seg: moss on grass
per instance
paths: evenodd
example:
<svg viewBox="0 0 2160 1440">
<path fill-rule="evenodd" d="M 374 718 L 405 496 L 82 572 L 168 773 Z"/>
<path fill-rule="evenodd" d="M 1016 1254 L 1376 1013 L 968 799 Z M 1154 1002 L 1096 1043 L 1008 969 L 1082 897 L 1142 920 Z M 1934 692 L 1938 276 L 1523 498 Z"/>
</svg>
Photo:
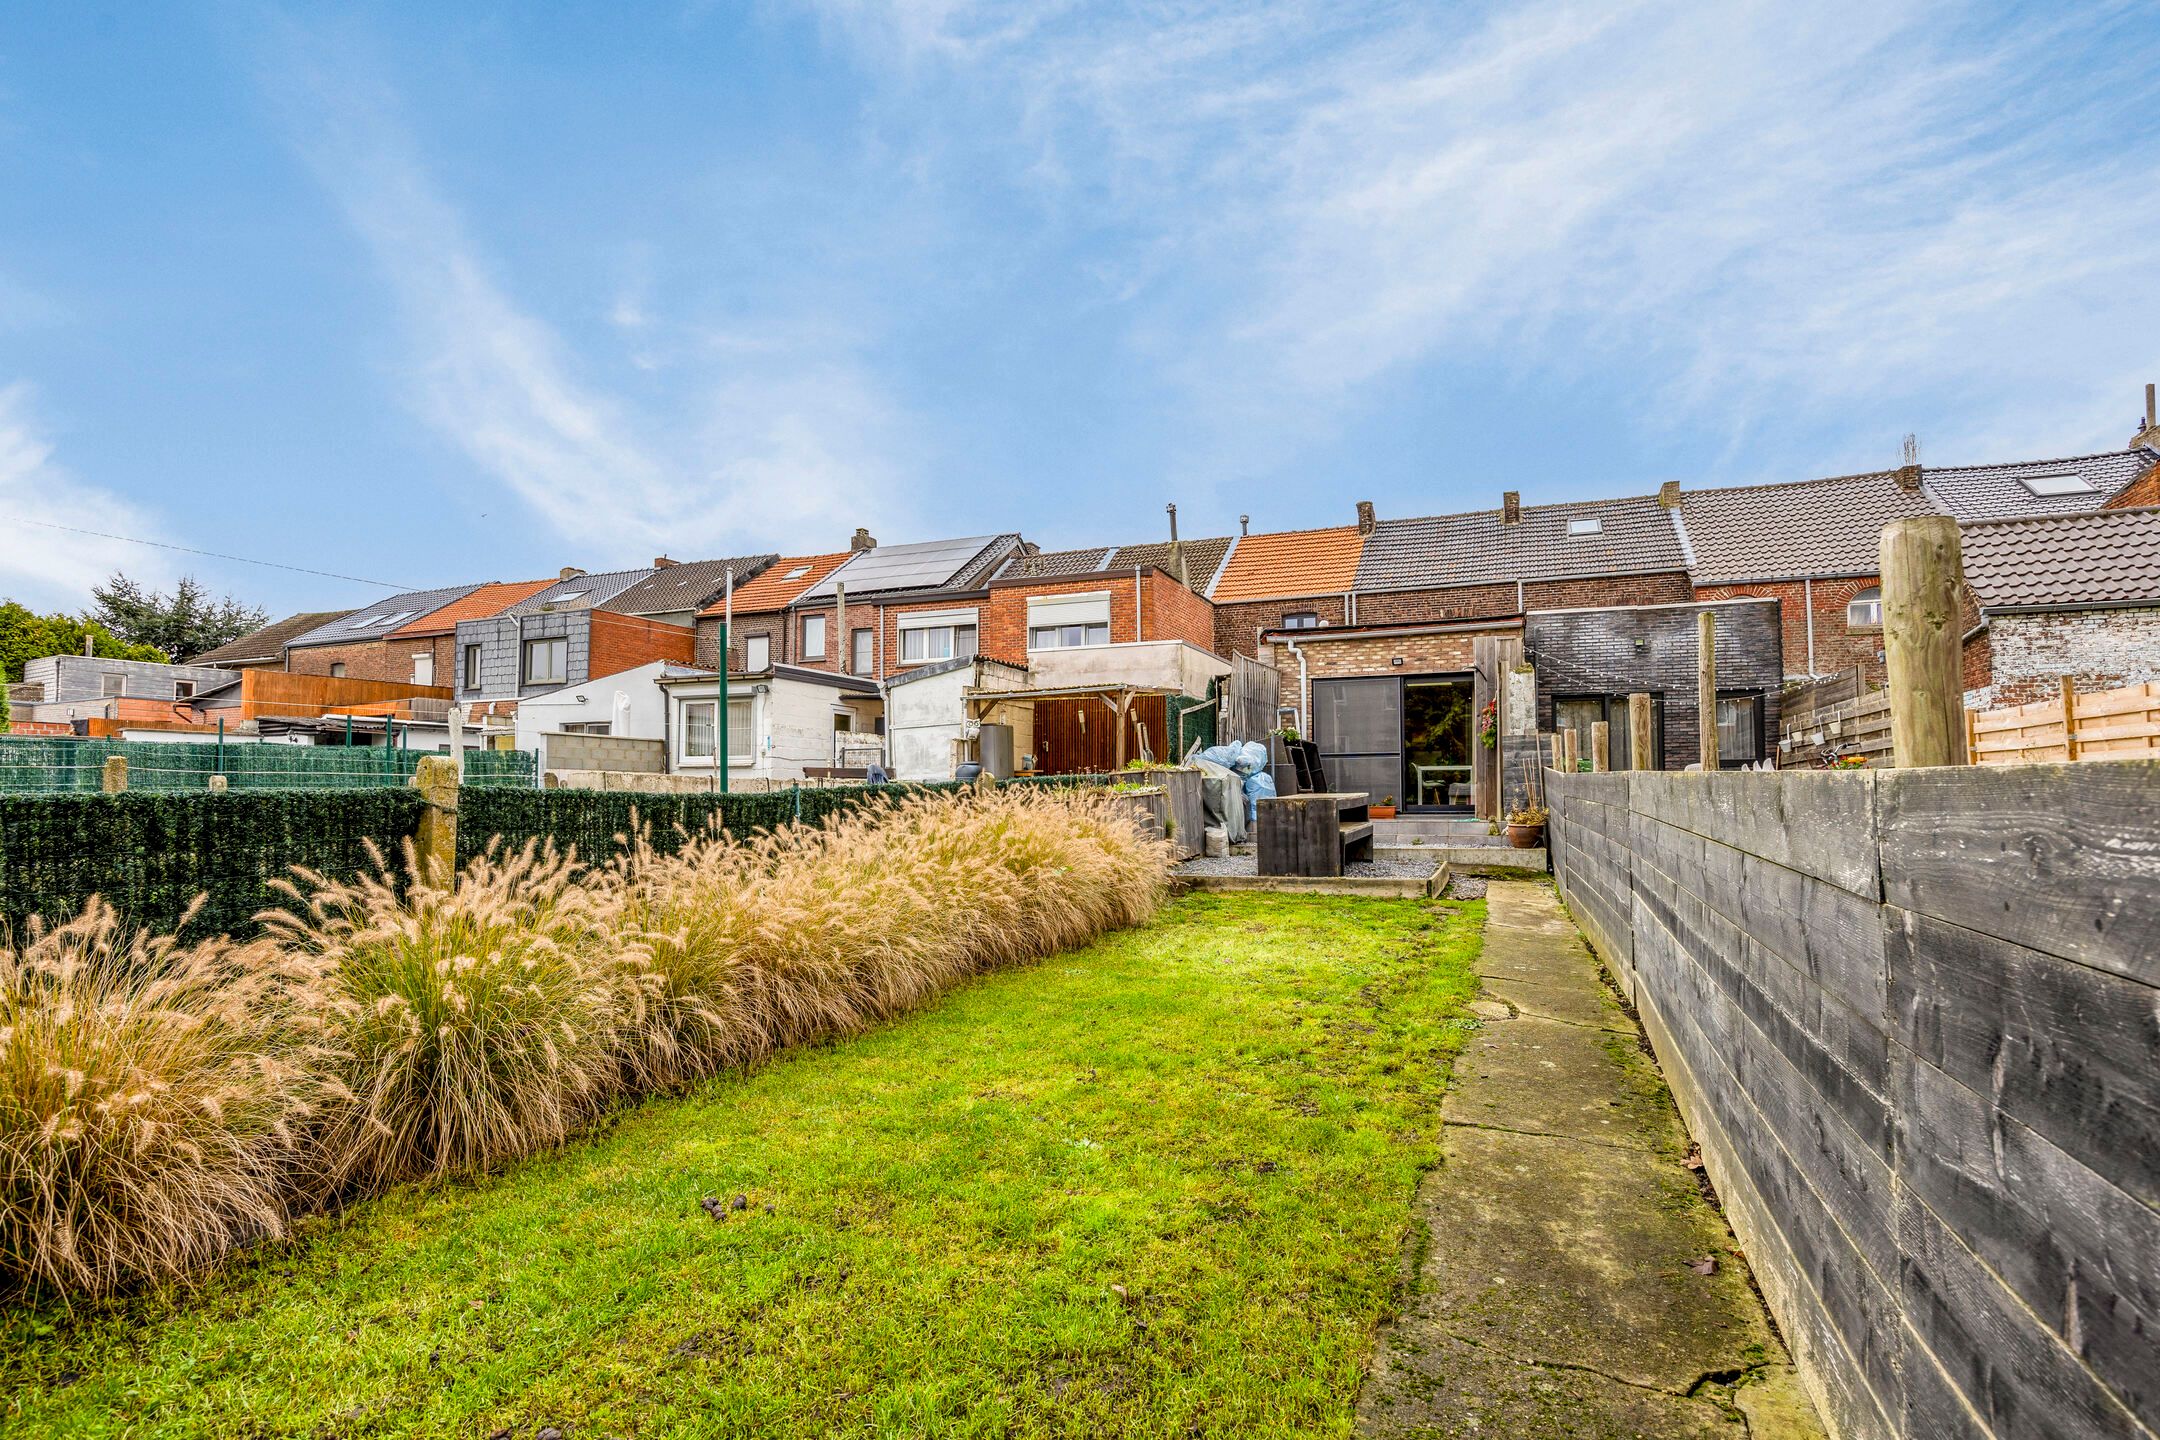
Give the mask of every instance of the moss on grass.
<svg viewBox="0 0 2160 1440">
<path fill-rule="evenodd" d="M 594 1139 L 483 1181 L 401 1189 L 182 1292 L 78 1311 L 0 1315 L 0 1427 L 15 1436 L 528 1435 L 549 1424 L 572 1436 L 1147 1436 L 1344 1434 L 1374 1326 L 1391 1302 L 1417 1177 L 1433 1160 L 1446 1065 L 1465 1036 L 1482 907 L 1245 893 L 1181 898 L 1151 926 L 966 987 L 905 1022 L 631 1109 Z M 749 1205 L 715 1222 L 698 1202 L 740 1194 Z"/>
</svg>

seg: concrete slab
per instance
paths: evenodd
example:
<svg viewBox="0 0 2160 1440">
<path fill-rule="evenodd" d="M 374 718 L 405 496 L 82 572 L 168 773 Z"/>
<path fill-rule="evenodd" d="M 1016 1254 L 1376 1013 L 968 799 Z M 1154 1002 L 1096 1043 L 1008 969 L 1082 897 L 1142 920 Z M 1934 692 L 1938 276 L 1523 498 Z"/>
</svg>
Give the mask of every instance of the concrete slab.
<svg viewBox="0 0 2160 1440">
<path fill-rule="evenodd" d="M 1633 1081 L 1612 1050 L 1633 1046 L 1631 1038 L 1577 1024 L 1519 1014 L 1512 1020 L 1487 1022 L 1478 1038 L 1457 1061 L 1453 1090 L 1444 1109 L 1445 1124 L 1497 1127 L 1530 1134 L 1568 1137 L 1606 1144 L 1684 1150 L 1684 1138 L 1663 1089 Z"/>
<path fill-rule="evenodd" d="M 1364 896 L 1370 898 L 1434 898 L 1444 893 L 1450 878 L 1449 868 L 1443 864 L 1429 877 L 1318 877 L 1182 874 L 1172 875 L 1171 888 L 1174 894 L 1189 891 L 1256 891 Z"/>
<path fill-rule="evenodd" d="M 1728 1229 L 1683 1163 L 1686 1137 L 1661 1078 L 1601 980 L 1585 947 L 1545 883 L 1496 880 L 1489 887 L 1480 1028 L 1462 1054 L 1444 1110 L 1444 1161 L 1421 1183 L 1416 1202 L 1423 1257 L 1403 1312 L 1383 1327 L 1377 1359 L 1358 1400 L 1357 1433 L 1371 1437 L 1782 1437 L 1817 1440 L 1824 1434 L 1797 1387 Z"/>
<path fill-rule="evenodd" d="M 1375 847 L 1375 859 L 1400 861 L 1437 857 L 1443 858 L 1460 871 L 1482 873 L 1505 873 L 1510 871 L 1545 874 L 1549 868 L 1547 853 L 1542 847 L 1521 849 L 1500 845 L 1439 844 L 1435 845 L 1402 845 Z"/>
</svg>

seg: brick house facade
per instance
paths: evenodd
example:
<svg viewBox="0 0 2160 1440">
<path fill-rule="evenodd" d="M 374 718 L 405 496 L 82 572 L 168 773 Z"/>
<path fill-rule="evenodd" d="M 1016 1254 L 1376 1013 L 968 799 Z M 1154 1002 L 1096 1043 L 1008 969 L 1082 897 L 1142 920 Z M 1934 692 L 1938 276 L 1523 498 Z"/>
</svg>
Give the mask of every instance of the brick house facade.
<svg viewBox="0 0 2160 1440">
<path fill-rule="evenodd" d="M 1745 598 L 1763 598 L 1777 601 L 1780 607 L 1784 672 L 1789 679 L 1860 669 L 1864 688 L 1873 689 L 1885 684 L 1880 618 L 1873 623 L 1854 624 L 1848 612 L 1852 600 L 1871 589 L 1879 599 L 1879 576 L 1860 575 L 1785 581 L 1697 586 L 1693 598 L 1706 602 Z"/>
<path fill-rule="evenodd" d="M 2082 694 L 2160 679 L 2160 606 L 1990 615 L 1986 627 L 1968 635 L 1964 648 L 1966 704 L 1975 709 L 1998 709 L 2057 697 L 2065 675 Z"/>
<path fill-rule="evenodd" d="M 291 673 L 323 676 L 340 675 L 350 678 L 411 683 L 414 678 L 414 656 L 424 653 L 434 658 L 433 646 L 427 641 L 396 641 L 377 639 L 335 644 L 313 645 L 288 649 L 285 668 Z"/>
<path fill-rule="evenodd" d="M 1342 593 L 1231 602 L 1214 604 L 1213 641 L 1208 648 L 1225 657 L 1238 653 L 1259 657 L 1265 632 L 1283 628 L 1290 615 L 1307 613 L 1317 616 L 1320 627 L 1341 627 L 1348 623 L 1349 599 Z"/>
</svg>

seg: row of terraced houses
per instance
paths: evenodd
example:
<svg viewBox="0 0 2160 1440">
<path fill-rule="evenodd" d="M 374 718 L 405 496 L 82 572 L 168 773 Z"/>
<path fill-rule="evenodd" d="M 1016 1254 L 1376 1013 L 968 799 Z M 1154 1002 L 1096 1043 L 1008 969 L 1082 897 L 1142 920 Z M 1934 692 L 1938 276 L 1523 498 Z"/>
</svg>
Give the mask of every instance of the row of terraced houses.
<svg viewBox="0 0 2160 1440">
<path fill-rule="evenodd" d="M 861 529 L 842 547 L 678 562 L 509 582 L 473 581 L 394 596 L 357 610 L 299 615 L 179 666 L 60 657 L 34 662 L 14 709 L 32 727 L 149 737 L 202 731 L 311 743 L 486 744 L 536 749 L 549 771 L 727 776 L 749 787 L 880 765 L 897 779 L 946 778 L 968 760 L 1055 773 L 1180 753 L 1214 726 L 1237 655 L 1273 669 L 1271 722 L 1315 739 L 1337 784 L 1418 809 L 1492 809 L 1493 776 L 1474 760 L 1506 672 L 1516 728 L 1577 728 L 1621 717 L 1629 693 L 1654 696 L 1653 764 L 1677 769 L 1697 757 L 1696 615 L 1716 616 L 1719 756 L 1730 767 L 1773 756 L 1781 692 L 1792 682 L 1853 670 L 1879 684 L 1883 657 L 1876 551 L 1882 526 L 1904 516 L 1945 512 L 1961 522 L 1967 579 L 1967 702 L 1980 707 L 2053 694 L 2066 674 L 2082 691 L 2160 678 L 2160 436 L 2148 387 L 2146 422 L 2123 450 L 2041 461 L 1898 469 L 1836 477 L 1532 505 L 1508 490 L 1489 509 L 1397 519 L 1360 502 L 1338 527 L 1175 539 L 1126 537 L 1079 549 L 1043 550 L 1015 530 L 883 545 Z"/>
</svg>

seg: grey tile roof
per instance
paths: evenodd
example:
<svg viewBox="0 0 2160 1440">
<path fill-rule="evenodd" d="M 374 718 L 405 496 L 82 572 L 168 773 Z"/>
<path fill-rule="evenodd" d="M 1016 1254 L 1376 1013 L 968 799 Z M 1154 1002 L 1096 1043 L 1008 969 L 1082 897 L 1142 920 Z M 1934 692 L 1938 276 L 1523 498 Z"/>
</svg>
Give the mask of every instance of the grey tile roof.
<svg viewBox="0 0 2160 1440">
<path fill-rule="evenodd" d="M 563 580 L 500 612 L 502 616 L 518 616 L 556 609 L 588 609 L 602 606 L 654 574 L 652 566 L 625 571 L 580 575 Z"/>
<path fill-rule="evenodd" d="M 1171 571 L 1169 542 L 1164 542 L 1016 555 L 1004 562 L 995 575 L 998 580 L 1021 578 L 1071 578 L 1092 574 L 1128 571 L 1135 566 L 1154 566 Z M 1233 542 L 1228 536 L 1182 541 L 1180 549 L 1191 589 L 1203 594 Z"/>
<path fill-rule="evenodd" d="M 1016 533 L 881 546 L 856 556 L 844 566 L 803 592 L 794 603 L 806 606 L 834 598 L 836 582 L 844 584 L 851 597 L 881 596 L 904 592 L 978 588 L 1021 542 Z"/>
<path fill-rule="evenodd" d="M 2038 607 L 2078 607 L 2141 602 L 2160 605 L 2160 506 L 1966 524 L 1961 531 L 1965 577 L 1983 607 L 1992 610 Z"/>
<path fill-rule="evenodd" d="M 307 631 L 287 641 L 287 648 L 380 639 L 479 588 L 482 581 L 434 590 L 407 592 L 343 614 L 336 619 Z"/>
<path fill-rule="evenodd" d="M 216 666 L 277 660 L 290 640 L 354 612 L 337 612 L 305 612 L 286 617 L 251 633 L 189 659 L 190 664 Z"/>
<path fill-rule="evenodd" d="M 1925 485 L 1941 509 L 1963 522 L 2022 516 L 2074 513 L 2100 508 L 2108 498 L 2160 461 L 2160 453 L 2144 448 L 2050 460 L 1966 467 L 1925 467 Z M 2044 491 L 2055 476 L 2066 486 L 2084 485 L 2067 493 L 2035 493 L 2035 484 Z"/>
<path fill-rule="evenodd" d="M 1690 551 L 1694 582 L 1705 585 L 1750 581 L 1877 573 L 1880 530 L 1893 520 L 1936 512 L 1927 494 L 1901 487 L 1892 471 L 1797 482 L 1682 492 L 1680 513 Z"/>
<path fill-rule="evenodd" d="M 1678 571 L 1686 565 L 1671 514 L 1652 497 L 1627 498 L 1522 507 L 1520 521 L 1507 526 L 1498 510 L 1380 522 L 1366 539 L 1355 582 L 1358 591 L 1434 588 L 1489 583 Z M 1570 535 L 1570 523 L 1595 519 L 1601 527 L 1596 534 Z"/>
<path fill-rule="evenodd" d="M 761 555 L 679 563 L 654 569 L 646 578 L 626 588 L 597 608 L 633 615 L 650 615 L 699 610 L 722 593 L 731 571 L 737 587 L 778 560 L 776 552 Z"/>
</svg>

